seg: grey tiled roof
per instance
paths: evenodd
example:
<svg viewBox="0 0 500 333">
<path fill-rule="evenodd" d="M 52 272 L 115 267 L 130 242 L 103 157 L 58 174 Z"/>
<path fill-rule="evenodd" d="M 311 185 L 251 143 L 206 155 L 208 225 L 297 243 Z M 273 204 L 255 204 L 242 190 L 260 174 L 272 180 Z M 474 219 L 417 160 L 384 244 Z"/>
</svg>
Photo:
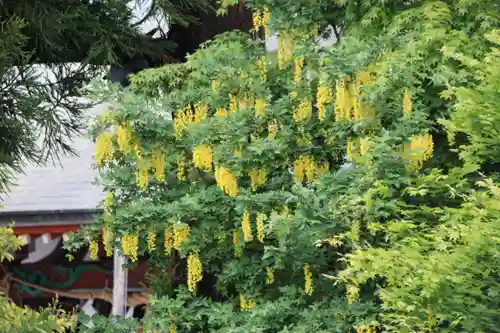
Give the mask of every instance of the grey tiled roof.
<svg viewBox="0 0 500 333">
<path fill-rule="evenodd" d="M 90 210 L 95 209 L 104 196 L 102 189 L 92 183 L 97 173 L 92 168 L 94 145 L 87 137 L 81 136 L 73 139 L 72 146 L 78 154 L 77 156 L 62 156 L 59 163 L 54 164 L 50 163 L 44 166 L 29 165 L 25 168 L 24 173 L 19 175 L 14 181 L 16 185 L 11 187 L 10 191 L 7 195 L 3 195 L 0 202 L 4 206 L 0 210 L 1 214 L 23 213 L 45 211 L 61 211 Z M 87 112 L 90 119 L 104 110 L 108 106 L 100 105 Z"/>
</svg>

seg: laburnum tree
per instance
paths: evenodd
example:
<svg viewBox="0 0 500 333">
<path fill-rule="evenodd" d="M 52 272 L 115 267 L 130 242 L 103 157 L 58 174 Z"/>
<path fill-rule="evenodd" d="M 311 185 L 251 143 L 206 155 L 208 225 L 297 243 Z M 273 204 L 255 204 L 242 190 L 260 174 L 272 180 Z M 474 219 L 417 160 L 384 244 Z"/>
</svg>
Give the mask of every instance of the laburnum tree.
<svg viewBox="0 0 500 333">
<path fill-rule="evenodd" d="M 133 262 L 144 256 L 151 262 L 150 282 L 153 293 L 143 325 L 146 331 L 161 332 L 498 332 L 498 197 L 496 143 L 497 136 L 499 33 L 498 4 L 494 1 L 253 1 L 246 4 L 254 10 L 254 29 L 278 34 L 277 58 L 268 54 L 256 33 L 228 33 L 215 38 L 183 63 L 145 71 L 132 78 L 132 91 L 99 85 L 95 96 L 109 100 L 114 106 L 97 120 L 91 134 L 96 138 L 95 164 L 108 195 L 103 203 L 105 211 L 92 227 L 82 232 L 96 256 L 101 242 L 109 256 L 116 247 Z M 323 48 L 316 37 L 329 32 L 337 36 L 337 44 Z M 74 237 L 67 247 L 83 245 L 82 240 Z M 222 9 L 233 1 L 222 1 Z"/>
</svg>

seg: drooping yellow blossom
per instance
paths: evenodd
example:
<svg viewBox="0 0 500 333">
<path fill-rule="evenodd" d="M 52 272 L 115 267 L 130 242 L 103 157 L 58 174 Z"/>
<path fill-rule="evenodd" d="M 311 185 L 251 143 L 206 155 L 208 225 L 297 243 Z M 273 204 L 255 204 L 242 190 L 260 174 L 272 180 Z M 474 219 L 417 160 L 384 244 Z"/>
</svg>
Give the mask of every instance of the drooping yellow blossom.
<svg viewBox="0 0 500 333">
<path fill-rule="evenodd" d="M 142 159 L 142 160 L 138 162 L 136 172 L 136 182 L 137 186 L 143 191 L 146 190 L 149 184 L 149 166 L 146 160 Z"/>
<path fill-rule="evenodd" d="M 236 97 L 234 95 L 230 94 L 229 97 L 229 112 L 232 113 L 236 112 L 237 110 L 238 105 L 238 101 Z"/>
<path fill-rule="evenodd" d="M 215 178 L 218 185 L 224 192 L 230 196 L 234 197 L 238 194 L 237 185 L 237 180 L 236 176 L 232 174 L 230 170 L 224 167 L 216 167 L 215 172 Z"/>
<path fill-rule="evenodd" d="M 365 155 L 369 152 L 370 148 L 370 138 L 368 137 L 364 137 L 360 139 L 359 148 L 360 157 Z"/>
<path fill-rule="evenodd" d="M 132 149 L 131 141 L 132 137 L 132 134 L 130 128 L 127 124 L 123 124 L 118 126 L 116 130 L 117 144 L 120 151 L 124 153 L 129 153 Z"/>
<path fill-rule="evenodd" d="M 233 152 L 234 157 L 241 158 L 242 156 L 242 150 L 241 148 L 237 148 L 236 150 L 235 148 L 234 154 Z"/>
<path fill-rule="evenodd" d="M 274 283 L 275 279 L 275 277 L 273 269 L 270 267 L 266 267 L 266 284 L 269 285 Z"/>
<path fill-rule="evenodd" d="M 95 150 L 94 154 L 94 158 L 98 166 L 102 166 L 106 162 L 110 161 L 112 159 L 114 150 L 113 146 L 112 137 L 111 133 L 102 133 L 97 137 Z"/>
<path fill-rule="evenodd" d="M 194 253 L 189 255 L 187 260 L 188 280 L 188 290 L 193 293 L 195 293 L 197 288 L 197 283 L 201 281 L 203 276 L 203 271 L 201 262 L 198 253 Z"/>
<path fill-rule="evenodd" d="M 163 237 L 164 244 L 164 248 L 165 254 L 168 258 L 171 254 L 171 253 L 174 243 L 174 237 L 173 230 L 170 228 L 168 228 L 164 230 L 164 239 Z"/>
<path fill-rule="evenodd" d="M 278 122 L 274 119 L 268 123 L 268 140 L 273 140 L 276 136 L 278 132 L 279 127 Z"/>
<path fill-rule="evenodd" d="M 359 99 L 358 89 L 356 85 L 352 82 L 349 86 L 349 90 L 351 102 L 351 109 L 352 114 L 349 115 L 355 120 L 359 120 L 362 118 L 361 109 L 361 105 Z"/>
<path fill-rule="evenodd" d="M 311 116 L 312 112 L 312 104 L 310 100 L 306 98 L 304 99 L 303 99 L 295 109 L 293 113 L 293 117 L 294 121 L 298 122 L 300 121 L 304 121 L 308 120 Z"/>
<path fill-rule="evenodd" d="M 305 155 L 301 155 L 298 159 L 294 161 L 293 170 L 293 174 L 294 180 L 298 182 L 302 182 L 307 179 L 309 181 L 313 181 L 317 172 L 316 170 L 317 166 L 313 158 Z"/>
<path fill-rule="evenodd" d="M 219 117 L 222 116 L 226 116 L 227 114 L 227 110 L 224 108 L 217 108 L 215 114 L 215 116 Z"/>
<path fill-rule="evenodd" d="M 318 111 L 318 118 L 320 121 L 324 121 L 326 117 L 326 106 L 332 102 L 332 94 L 330 88 L 326 86 L 325 80 L 321 79 L 320 79 L 317 90 L 316 99 L 316 103 Z"/>
<path fill-rule="evenodd" d="M 136 160 L 140 160 L 142 156 L 142 155 L 139 143 L 137 142 L 135 142 L 133 146 L 133 148 L 135 155 Z"/>
<path fill-rule="evenodd" d="M 281 210 L 280 213 L 281 216 L 286 217 L 290 216 L 290 211 L 288 206 L 286 205 L 284 205 Z"/>
<path fill-rule="evenodd" d="M 111 231 L 107 228 L 104 228 L 102 234 L 102 240 L 106 256 L 109 257 L 110 257 L 113 255 L 113 251 L 111 246 L 112 236 L 113 235 Z"/>
<path fill-rule="evenodd" d="M 251 179 L 251 186 L 253 191 L 256 191 L 258 187 L 259 187 L 265 184 L 267 180 L 267 172 L 265 169 L 259 168 L 252 168 L 249 173 L 249 175 Z"/>
<path fill-rule="evenodd" d="M 177 173 L 177 179 L 183 181 L 187 180 L 186 173 L 186 159 L 183 155 L 179 155 L 177 158 L 177 166 L 178 164 Z"/>
<path fill-rule="evenodd" d="M 243 97 L 238 100 L 238 105 L 240 109 L 245 109 L 251 106 L 252 105 L 254 105 L 254 98 L 251 94 L 245 93 Z"/>
<path fill-rule="evenodd" d="M 165 179 L 165 165 L 166 165 L 164 153 L 159 150 L 157 150 L 153 152 L 152 157 L 152 166 L 154 170 L 155 178 L 158 182 L 163 182 Z"/>
<path fill-rule="evenodd" d="M 239 244 L 239 234 L 237 229 L 233 230 L 233 238 L 234 254 L 236 258 L 240 258 L 242 254 L 242 249 L 240 245 Z"/>
<path fill-rule="evenodd" d="M 99 249 L 99 245 L 97 241 L 91 241 L 89 245 L 89 255 L 90 259 L 95 260 L 99 259 L 98 258 Z"/>
<path fill-rule="evenodd" d="M 205 171 L 208 172 L 212 170 L 213 154 L 212 148 L 208 145 L 204 144 L 203 144 L 196 146 L 193 150 L 193 161 L 194 165 L 200 169 Z"/>
<path fill-rule="evenodd" d="M 313 291 L 312 278 L 312 274 L 310 271 L 309 266 L 308 264 L 304 264 L 303 271 L 304 269 L 304 291 L 306 295 L 312 295 Z"/>
<path fill-rule="evenodd" d="M 408 89 L 405 89 L 403 97 L 403 111 L 405 115 L 411 113 L 412 109 L 412 101 L 411 94 Z"/>
<path fill-rule="evenodd" d="M 292 49 L 293 41 L 291 37 L 285 34 L 280 34 L 280 36 L 278 36 L 278 65 L 280 70 L 282 70 L 285 66 L 285 64 L 292 60 Z"/>
<path fill-rule="evenodd" d="M 266 6 L 265 5 L 262 15 L 262 24 L 264 28 L 266 37 L 268 34 L 268 24 L 271 16 L 270 13 L 269 8 Z"/>
<path fill-rule="evenodd" d="M 129 257 L 132 262 L 133 262 L 137 261 L 138 257 L 139 240 L 137 235 L 125 235 L 123 236 L 122 237 L 122 248 L 123 254 Z"/>
<path fill-rule="evenodd" d="M 349 139 L 347 143 L 347 151 L 346 153 L 350 161 L 353 161 L 358 155 L 359 151 L 358 150 L 359 143 L 358 140 L 353 139 Z"/>
<path fill-rule="evenodd" d="M 356 74 L 356 83 L 357 85 L 361 85 L 369 83 L 373 81 L 374 77 L 371 72 L 367 71 L 361 71 Z"/>
<path fill-rule="evenodd" d="M 425 161 L 429 160 L 432 156 L 433 152 L 433 143 L 432 136 L 428 133 L 416 136 L 413 136 L 411 142 L 409 146 L 409 151 L 408 155 L 409 163 L 410 167 L 416 170 L 420 169 Z"/>
<path fill-rule="evenodd" d="M 240 295 L 240 306 L 241 310 L 246 311 L 248 311 L 256 307 L 256 301 L 251 299 L 248 299 L 248 301 L 244 295 Z"/>
<path fill-rule="evenodd" d="M 147 235 L 147 244 L 148 252 L 150 253 L 154 253 L 156 250 L 156 232 L 152 231 L 149 231 Z"/>
<path fill-rule="evenodd" d="M 348 90 L 345 85 L 345 79 L 336 82 L 335 102 L 334 107 L 335 117 L 336 121 L 345 120 L 350 120 L 351 108 L 351 101 Z"/>
<path fill-rule="evenodd" d="M 173 325 L 171 328 L 170 326 L 169 333 L 176 333 L 176 329 Z"/>
<path fill-rule="evenodd" d="M 195 110 L 193 121 L 194 123 L 198 123 L 207 118 L 208 114 L 208 106 L 204 104 L 199 104 L 196 104 L 194 108 Z"/>
<path fill-rule="evenodd" d="M 193 118 L 192 110 L 191 109 L 191 105 L 185 106 L 187 107 L 177 109 L 175 113 L 175 116 L 173 120 L 173 123 L 177 139 L 182 137 L 185 130 L 187 130 L 187 124 L 191 122 L 192 122 Z"/>
<path fill-rule="evenodd" d="M 109 212 L 111 209 L 114 203 L 114 193 L 112 192 L 107 192 L 107 193 L 103 201 L 104 210 Z"/>
<path fill-rule="evenodd" d="M 257 66 L 259 70 L 261 81 L 262 83 L 266 83 L 267 82 L 268 66 L 268 62 L 266 57 L 261 57 L 257 62 Z"/>
<path fill-rule="evenodd" d="M 265 112 L 266 100 L 264 99 L 257 99 L 255 102 L 255 115 L 259 117 L 260 117 L 264 116 Z"/>
<path fill-rule="evenodd" d="M 264 222 L 266 218 L 266 215 L 261 213 L 258 213 L 256 217 L 257 236 L 257 238 L 262 244 L 264 241 Z"/>
<path fill-rule="evenodd" d="M 243 215 L 242 222 L 242 230 L 244 238 L 244 241 L 247 243 L 252 241 L 253 239 L 251 224 L 250 215 L 247 209 L 245 208 Z"/>
<path fill-rule="evenodd" d="M 263 25 L 262 19 L 260 11 L 255 11 L 252 16 L 252 18 L 253 26 L 255 30 L 259 30 Z"/>
<path fill-rule="evenodd" d="M 297 84 L 299 84 L 302 78 L 302 70 L 304 62 L 303 59 L 295 59 L 294 62 L 294 82 Z"/>
<path fill-rule="evenodd" d="M 181 226 L 174 226 L 173 231 L 173 235 L 174 239 L 173 242 L 173 246 L 176 250 L 180 250 L 182 243 L 189 237 L 190 233 L 190 227 L 188 226 L 183 225 Z"/>
</svg>

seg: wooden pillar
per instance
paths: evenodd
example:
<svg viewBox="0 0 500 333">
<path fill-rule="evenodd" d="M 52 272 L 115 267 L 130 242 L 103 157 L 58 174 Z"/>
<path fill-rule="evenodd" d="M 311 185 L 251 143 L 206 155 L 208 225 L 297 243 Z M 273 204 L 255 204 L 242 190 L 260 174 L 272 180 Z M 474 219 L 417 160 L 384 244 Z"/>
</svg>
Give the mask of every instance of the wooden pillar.
<svg viewBox="0 0 500 333">
<path fill-rule="evenodd" d="M 127 262 L 127 258 L 120 254 L 118 250 L 114 250 L 113 275 L 113 290 L 112 309 L 111 314 L 115 316 L 124 316 L 126 311 L 127 303 L 127 296 L 128 274 L 128 269 L 123 267 Z"/>
</svg>

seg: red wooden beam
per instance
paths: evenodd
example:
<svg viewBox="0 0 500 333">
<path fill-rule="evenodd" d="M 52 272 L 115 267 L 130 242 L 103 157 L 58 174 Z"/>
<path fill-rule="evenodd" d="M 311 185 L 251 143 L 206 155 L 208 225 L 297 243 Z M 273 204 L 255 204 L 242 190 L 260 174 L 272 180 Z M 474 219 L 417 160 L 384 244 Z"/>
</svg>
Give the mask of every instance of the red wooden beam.
<svg viewBox="0 0 500 333">
<path fill-rule="evenodd" d="M 60 235 L 70 232 L 75 232 L 80 229 L 81 225 L 77 224 L 71 224 L 67 225 L 49 225 L 27 226 L 14 226 L 14 233 L 17 235 L 23 235 L 38 236 L 43 234 Z"/>
</svg>

